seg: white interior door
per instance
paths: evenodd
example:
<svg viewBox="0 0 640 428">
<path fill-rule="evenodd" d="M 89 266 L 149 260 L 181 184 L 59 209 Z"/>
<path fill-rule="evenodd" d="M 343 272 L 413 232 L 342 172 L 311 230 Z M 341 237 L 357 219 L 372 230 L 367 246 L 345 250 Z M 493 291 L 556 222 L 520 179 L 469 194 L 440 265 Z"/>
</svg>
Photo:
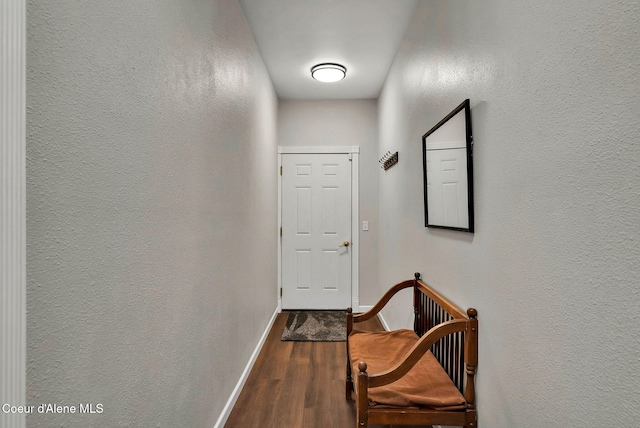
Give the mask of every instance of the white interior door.
<svg viewBox="0 0 640 428">
<path fill-rule="evenodd" d="M 344 309 L 351 306 L 351 272 L 352 268 L 351 225 L 351 163 L 349 154 L 282 154 L 282 161 L 282 280 L 282 309 Z"/>
</svg>

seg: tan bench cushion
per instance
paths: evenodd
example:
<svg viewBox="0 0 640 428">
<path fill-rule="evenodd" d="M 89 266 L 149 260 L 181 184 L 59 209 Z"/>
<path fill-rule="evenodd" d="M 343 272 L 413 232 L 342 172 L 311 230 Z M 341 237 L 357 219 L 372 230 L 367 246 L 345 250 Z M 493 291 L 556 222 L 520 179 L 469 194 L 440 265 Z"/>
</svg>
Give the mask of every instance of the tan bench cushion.
<svg viewBox="0 0 640 428">
<path fill-rule="evenodd" d="M 453 410 L 466 408 L 466 401 L 434 356 L 429 350 L 414 367 L 401 378 L 390 384 L 369 389 L 369 400 L 375 405 L 383 405 L 405 407 L 424 407 L 437 410 Z M 364 361 L 368 364 L 367 372 L 371 375 L 379 373 L 389 369 L 400 363 L 406 356 L 408 352 L 419 339 L 414 331 L 402 329 L 386 332 L 367 332 L 354 330 L 349 337 L 349 350 L 354 380 L 357 384 L 358 363 Z"/>
</svg>

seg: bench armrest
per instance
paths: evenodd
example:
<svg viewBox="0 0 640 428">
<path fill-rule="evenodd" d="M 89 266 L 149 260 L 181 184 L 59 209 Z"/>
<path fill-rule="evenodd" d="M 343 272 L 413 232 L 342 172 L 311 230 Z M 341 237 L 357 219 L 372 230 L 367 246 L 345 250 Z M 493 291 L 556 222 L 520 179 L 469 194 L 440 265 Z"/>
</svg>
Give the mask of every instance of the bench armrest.
<svg viewBox="0 0 640 428">
<path fill-rule="evenodd" d="M 402 362 L 390 369 L 384 372 L 368 375 L 368 387 L 377 387 L 391 383 L 399 379 L 407 373 L 431 347 L 435 343 L 442 338 L 450 334 L 467 330 L 469 324 L 467 319 L 456 319 L 439 324 L 424 334 L 406 355 Z"/>
<path fill-rule="evenodd" d="M 380 311 L 390 300 L 393 296 L 403 289 L 415 286 L 415 280 L 408 280 L 402 282 L 395 285 L 387 291 L 377 303 L 369 310 L 361 314 L 353 315 L 353 322 L 356 323 L 365 321 L 370 319 L 377 315 Z"/>
</svg>

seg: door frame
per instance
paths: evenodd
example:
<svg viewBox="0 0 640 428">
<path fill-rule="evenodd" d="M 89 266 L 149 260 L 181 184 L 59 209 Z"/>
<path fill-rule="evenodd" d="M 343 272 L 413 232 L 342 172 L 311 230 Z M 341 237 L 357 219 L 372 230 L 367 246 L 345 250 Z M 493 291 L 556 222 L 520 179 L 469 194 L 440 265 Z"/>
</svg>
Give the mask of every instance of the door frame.
<svg viewBox="0 0 640 428">
<path fill-rule="evenodd" d="M 282 154 L 347 154 L 351 155 L 352 166 L 351 181 L 351 195 L 352 199 L 351 216 L 351 225 L 352 229 L 351 238 L 351 242 L 352 246 L 350 250 L 352 258 L 351 281 L 351 307 L 355 310 L 359 310 L 359 177 L 359 146 L 290 146 L 288 147 L 278 146 L 278 154 L 277 158 L 279 172 L 282 164 Z M 281 291 L 282 287 L 282 238 L 280 234 L 280 228 L 282 225 L 282 176 L 278 171 L 278 217 L 277 240 L 278 244 L 277 255 L 278 268 L 277 269 L 277 284 L 276 293 L 278 305 L 278 312 L 282 311 Z"/>
<path fill-rule="evenodd" d="M 0 274 L 0 347 L 0 378 L 4 383 L 0 389 L 0 404 L 9 403 L 14 406 L 25 406 L 27 394 L 26 381 L 26 333 L 27 329 L 26 306 L 26 131 L 26 43 L 27 25 L 26 15 L 27 5 L 25 0 L 10 0 L 2 2 L 0 18 L 0 63 L 0 101 L 5 108 L 0 109 L 0 127 L 3 131 L 0 143 L 0 169 L 3 183 L 0 192 Z M 25 427 L 25 413 L 5 413 L 0 411 L 0 426 L 15 427 Z"/>
</svg>

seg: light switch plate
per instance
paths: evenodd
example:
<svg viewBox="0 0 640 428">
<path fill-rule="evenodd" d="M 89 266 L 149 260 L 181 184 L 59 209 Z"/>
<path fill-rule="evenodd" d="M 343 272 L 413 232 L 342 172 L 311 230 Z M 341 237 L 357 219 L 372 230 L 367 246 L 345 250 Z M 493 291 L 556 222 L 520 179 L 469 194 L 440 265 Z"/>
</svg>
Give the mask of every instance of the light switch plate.
<svg viewBox="0 0 640 428">
<path fill-rule="evenodd" d="M 362 229 L 363 231 L 367 231 L 369 230 L 369 226 L 368 221 L 363 221 L 362 224 Z"/>
</svg>

